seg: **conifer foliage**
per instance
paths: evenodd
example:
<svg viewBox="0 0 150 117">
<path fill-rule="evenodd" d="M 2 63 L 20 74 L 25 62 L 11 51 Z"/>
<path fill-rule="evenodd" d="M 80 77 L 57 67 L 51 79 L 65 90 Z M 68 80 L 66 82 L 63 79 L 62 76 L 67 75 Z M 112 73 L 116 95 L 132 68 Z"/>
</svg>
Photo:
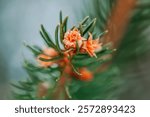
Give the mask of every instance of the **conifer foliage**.
<svg viewBox="0 0 150 117">
<path fill-rule="evenodd" d="M 41 25 L 40 34 L 46 45 L 44 49 L 36 46 L 32 46 L 26 45 L 27 49 L 28 47 L 34 55 L 35 60 L 37 64 L 30 63 L 30 60 L 25 60 L 24 67 L 28 74 L 29 78 L 26 79 L 26 81 L 19 81 L 18 84 L 11 84 L 17 89 L 13 92 L 16 99 L 87 99 L 96 99 L 100 97 L 96 94 L 101 90 L 101 85 L 97 85 L 100 83 L 110 82 L 113 79 L 103 79 L 103 77 L 97 77 L 97 74 L 99 74 L 99 70 L 102 64 L 107 62 L 111 59 L 111 55 L 115 49 L 110 49 L 111 43 L 103 44 L 102 38 L 108 31 L 99 32 L 99 34 L 94 34 L 94 28 L 96 24 L 96 18 L 90 20 L 89 16 L 85 17 L 79 24 L 78 26 L 74 26 L 68 30 L 67 26 L 68 20 L 68 16 L 63 19 L 62 12 L 60 12 L 60 23 L 56 26 L 55 33 L 55 39 L 52 39 L 46 30 L 43 25 Z M 86 92 L 83 91 L 86 90 Z"/>
<path fill-rule="evenodd" d="M 85 16 L 87 13 L 91 18 L 96 17 L 97 19 L 97 24 L 95 28 L 95 32 L 98 32 L 105 29 L 107 26 L 109 31 L 109 34 L 104 36 L 108 36 L 104 39 L 107 40 L 111 40 L 117 50 L 114 55 L 112 60 L 110 66 L 113 69 L 107 69 L 107 73 L 111 73 L 112 74 L 111 79 L 115 80 L 117 84 L 122 83 L 119 86 L 120 91 L 119 92 L 120 94 L 116 96 L 120 99 L 149 99 L 148 95 L 148 90 L 146 93 L 147 86 L 149 86 L 149 62 L 150 48 L 149 44 L 150 36 L 149 37 L 150 31 L 149 29 L 150 25 L 150 16 L 149 18 L 150 10 L 150 1 L 148 0 L 98 0 L 94 0 L 92 1 L 88 0 L 85 2 L 83 0 L 83 4 L 85 4 L 85 7 L 81 13 L 81 16 Z M 110 95 L 114 95 L 116 90 L 116 87 L 113 91 L 113 88 L 112 91 L 114 93 L 108 92 L 107 91 L 107 96 Z M 103 77 L 104 79 L 108 77 L 107 76 L 106 73 Z M 125 16 L 129 16 L 128 22 Z M 124 26 L 123 30 L 120 28 Z M 107 97 L 105 97 L 101 99 L 105 99 Z M 117 79 L 116 81 L 117 77 L 119 77 L 118 80 Z M 114 12 L 114 11 L 118 11 L 119 12 Z M 88 4 L 86 4 L 87 1 Z M 113 38 L 116 37 L 118 38 Z M 137 89 L 139 90 L 134 90 Z"/>
</svg>

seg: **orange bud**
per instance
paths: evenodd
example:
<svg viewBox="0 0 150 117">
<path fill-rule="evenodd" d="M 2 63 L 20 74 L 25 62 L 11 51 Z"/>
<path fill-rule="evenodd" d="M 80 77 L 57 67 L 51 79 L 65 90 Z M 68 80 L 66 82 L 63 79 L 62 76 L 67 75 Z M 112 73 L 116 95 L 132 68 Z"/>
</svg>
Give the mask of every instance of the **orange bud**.
<svg viewBox="0 0 150 117">
<path fill-rule="evenodd" d="M 41 67 L 45 67 L 45 68 L 50 66 L 54 63 L 50 61 L 43 61 L 39 59 L 41 58 L 46 59 L 50 59 L 52 58 L 48 56 L 43 54 L 39 54 L 41 55 L 38 55 L 37 60 L 39 63 Z"/>
<path fill-rule="evenodd" d="M 51 57 L 54 57 L 58 55 L 58 53 L 55 49 L 51 48 L 45 48 L 43 51 L 43 53 Z"/>
<path fill-rule="evenodd" d="M 92 34 L 90 33 L 89 32 L 89 36 L 88 40 L 85 40 L 84 38 L 83 44 L 80 50 L 81 53 L 86 53 L 87 52 L 91 57 L 95 56 L 96 58 L 96 56 L 95 52 L 100 51 L 101 51 L 102 47 L 102 43 L 99 42 L 99 39 L 93 40 Z"/>
<path fill-rule="evenodd" d="M 47 59 L 52 59 L 50 58 L 54 57 L 58 55 L 57 51 L 56 51 L 52 48 L 47 48 L 43 50 L 43 53 L 45 54 L 42 54 L 38 55 L 37 60 L 39 63 L 41 67 L 48 67 L 55 63 L 54 61 L 44 61 L 40 60 L 40 58 Z"/>
<path fill-rule="evenodd" d="M 80 32 L 79 33 L 78 29 L 74 28 L 76 29 L 71 30 L 73 31 L 68 31 L 65 33 L 63 42 L 65 46 L 66 49 L 75 48 L 76 48 L 76 42 L 78 42 L 79 48 L 82 44 L 82 38 Z"/>
<path fill-rule="evenodd" d="M 86 68 L 84 67 L 82 68 L 80 68 L 79 71 L 81 75 L 76 75 L 78 79 L 85 81 L 91 81 L 93 78 L 93 73 Z"/>
<path fill-rule="evenodd" d="M 49 87 L 50 89 L 50 84 L 47 82 L 41 82 L 43 83 L 39 83 L 38 88 L 37 97 L 40 98 L 41 98 L 47 95 L 48 91 Z"/>
</svg>

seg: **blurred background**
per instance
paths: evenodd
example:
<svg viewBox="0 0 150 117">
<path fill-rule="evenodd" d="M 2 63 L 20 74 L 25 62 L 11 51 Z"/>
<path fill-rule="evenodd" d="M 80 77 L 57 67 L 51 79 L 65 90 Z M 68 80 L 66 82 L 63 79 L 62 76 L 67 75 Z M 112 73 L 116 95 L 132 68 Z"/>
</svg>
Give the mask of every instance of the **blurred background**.
<svg viewBox="0 0 150 117">
<path fill-rule="evenodd" d="M 113 5 L 109 3 L 116 0 L 37 0 L 0 0 L 0 99 L 9 99 L 11 90 L 10 83 L 16 81 L 20 80 L 25 79 L 27 75 L 22 66 L 24 58 L 32 59 L 31 53 L 23 46 L 23 42 L 36 45 L 43 46 L 44 44 L 39 34 L 40 24 L 44 24 L 45 28 L 49 31 L 53 38 L 56 24 L 59 22 L 59 11 L 62 10 L 64 15 L 69 15 L 69 25 L 75 25 L 85 16 L 89 15 L 98 19 L 97 26 L 97 31 L 102 31 L 105 26 L 107 20 Z M 124 82 L 121 87 L 123 90 L 120 94 L 119 99 L 150 99 L 150 60 L 149 62 L 150 56 L 150 21 L 150 4 L 149 0 L 139 0 L 137 3 L 141 5 L 133 12 L 132 17 L 126 32 L 124 36 L 116 54 L 113 61 L 113 64 L 117 65 L 119 69 L 119 76 Z"/>
</svg>

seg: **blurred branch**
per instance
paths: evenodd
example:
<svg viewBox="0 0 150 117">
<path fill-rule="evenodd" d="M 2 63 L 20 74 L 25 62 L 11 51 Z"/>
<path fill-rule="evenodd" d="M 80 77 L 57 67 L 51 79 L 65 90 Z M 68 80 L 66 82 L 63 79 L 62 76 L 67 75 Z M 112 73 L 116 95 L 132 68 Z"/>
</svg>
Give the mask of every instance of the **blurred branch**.
<svg viewBox="0 0 150 117">
<path fill-rule="evenodd" d="M 131 12 L 132 14 L 131 10 L 132 11 L 136 5 L 137 0 L 124 0 L 126 1 L 117 0 L 116 5 L 112 11 L 112 14 L 109 19 L 107 24 L 106 28 L 109 32 L 108 34 L 104 36 L 105 40 L 104 44 L 105 43 L 112 42 L 113 46 L 113 48 L 116 48 L 120 42 L 122 40 L 120 40 L 124 33 L 125 29 L 126 28 L 130 18 Z"/>
<path fill-rule="evenodd" d="M 116 4 L 113 9 L 110 17 L 108 20 L 106 27 L 106 30 L 108 30 L 108 32 L 105 36 L 104 34 L 104 39 L 105 39 L 103 43 L 105 44 L 111 42 L 112 44 L 112 48 L 117 48 L 119 44 L 121 41 L 121 39 L 124 33 L 130 19 L 130 15 L 131 15 L 133 9 L 135 8 L 137 0 L 128 0 L 124 1 L 118 0 L 116 2 Z M 112 62 L 110 60 L 110 62 L 105 64 L 101 67 L 100 67 L 95 71 L 97 72 L 101 72 L 105 71 Z"/>
</svg>

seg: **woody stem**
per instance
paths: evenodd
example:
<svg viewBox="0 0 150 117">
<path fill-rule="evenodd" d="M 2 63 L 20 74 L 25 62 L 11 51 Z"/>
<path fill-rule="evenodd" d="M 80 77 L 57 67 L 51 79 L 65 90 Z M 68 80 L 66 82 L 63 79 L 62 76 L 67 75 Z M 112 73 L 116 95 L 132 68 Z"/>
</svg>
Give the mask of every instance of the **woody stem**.
<svg viewBox="0 0 150 117">
<path fill-rule="evenodd" d="M 67 73 L 68 71 L 68 69 L 72 68 L 69 66 L 71 65 L 67 63 L 67 65 L 66 63 L 63 69 L 62 74 L 58 82 L 55 90 L 53 95 L 53 99 L 69 99 L 69 97 L 66 92 L 65 86 L 68 81 L 70 78 L 69 78 Z"/>
</svg>

